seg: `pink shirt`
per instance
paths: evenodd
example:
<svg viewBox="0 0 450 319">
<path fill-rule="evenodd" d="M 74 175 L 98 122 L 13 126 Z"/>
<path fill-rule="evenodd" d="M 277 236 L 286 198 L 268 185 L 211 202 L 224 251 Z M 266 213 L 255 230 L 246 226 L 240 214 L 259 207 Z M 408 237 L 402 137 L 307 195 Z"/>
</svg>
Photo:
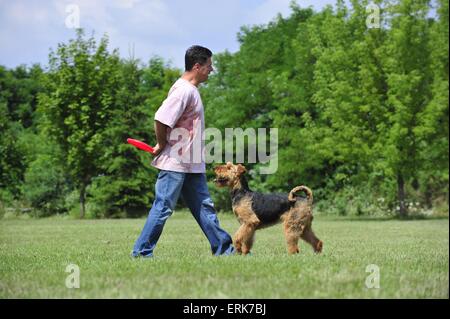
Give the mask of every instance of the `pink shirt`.
<svg viewBox="0 0 450 319">
<path fill-rule="evenodd" d="M 204 144 L 202 137 L 204 133 L 204 110 L 201 98 L 197 87 L 192 84 L 188 81 L 180 78 L 172 86 L 166 99 L 155 114 L 155 120 L 156 120 L 170 127 L 167 130 L 167 144 L 163 151 L 153 160 L 152 165 L 161 170 L 190 173 L 205 173 Z"/>
</svg>

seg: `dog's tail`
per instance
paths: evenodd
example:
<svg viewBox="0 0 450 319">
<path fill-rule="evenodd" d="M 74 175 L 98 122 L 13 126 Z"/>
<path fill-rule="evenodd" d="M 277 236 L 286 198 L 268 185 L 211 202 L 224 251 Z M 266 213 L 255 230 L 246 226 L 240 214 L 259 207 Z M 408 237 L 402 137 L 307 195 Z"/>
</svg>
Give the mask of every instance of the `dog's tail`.
<svg viewBox="0 0 450 319">
<path fill-rule="evenodd" d="M 288 199 L 289 201 L 294 202 L 296 201 L 296 197 L 295 193 L 300 192 L 298 191 L 303 191 L 306 193 L 307 199 L 309 205 L 312 205 L 313 201 L 313 194 L 311 190 L 307 187 L 302 185 L 303 186 L 298 186 L 294 188 L 289 192 Z"/>
</svg>

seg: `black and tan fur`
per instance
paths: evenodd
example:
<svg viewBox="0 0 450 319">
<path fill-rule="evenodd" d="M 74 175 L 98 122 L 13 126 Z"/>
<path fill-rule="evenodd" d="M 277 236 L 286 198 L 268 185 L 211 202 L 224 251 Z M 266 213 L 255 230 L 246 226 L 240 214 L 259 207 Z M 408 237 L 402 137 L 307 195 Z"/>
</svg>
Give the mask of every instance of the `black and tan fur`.
<svg viewBox="0 0 450 319">
<path fill-rule="evenodd" d="M 298 186 L 294 188 L 287 194 L 264 194 L 251 191 L 248 186 L 245 176 L 246 170 L 242 164 L 234 165 L 230 162 L 225 165 L 216 166 L 215 171 L 216 177 L 215 182 L 217 186 L 222 187 L 229 186 L 232 199 L 232 208 L 241 225 L 233 239 L 234 246 L 239 254 L 248 254 L 252 247 L 256 230 L 282 222 L 284 226 L 284 230 L 289 254 L 299 253 L 298 242 L 300 238 L 309 243 L 318 254 L 322 251 L 323 243 L 315 235 L 311 227 L 313 218 L 312 211 L 313 196 L 311 190 L 305 186 Z M 306 198 L 298 197 L 295 193 L 302 191 L 306 193 Z"/>
</svg>

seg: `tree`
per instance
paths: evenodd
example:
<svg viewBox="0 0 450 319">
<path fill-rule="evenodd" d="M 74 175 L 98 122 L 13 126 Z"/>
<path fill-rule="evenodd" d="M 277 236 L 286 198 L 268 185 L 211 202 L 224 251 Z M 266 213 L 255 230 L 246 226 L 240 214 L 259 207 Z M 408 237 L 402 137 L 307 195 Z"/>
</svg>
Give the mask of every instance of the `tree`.
<svg viewBox="0 0 450 319">
<path fill-rule="evenodd" d="M 397 190 L 399 206 L 399 215 L 404 218 L 408 213 L 406 202 L 406 183 L 411 182 L 414 188 L 418 189 L 418 172 L 424 167 L 419 159 L 420 146 L 420 139 L 417 134 L 417 129 L 420 124 L 419 114 L 424 110 L 430 99 L 429 45 L 429 23 L 426 18 L 429 10 L 429 0 L 401 0 L 393 3 L 387 9 L 390 14 L 390 29 L 385 43 L 383 65 L 387 78 L 388 89 L 387 96 L 387 102 L 390 109 L 388 120 L 389 125 L 387 129 L 384 142 L 385 146 L 384 153 L 397 180 Z"/>
<path fill-rule="evenodd" d="M 312 9 L 301 9 L 292 4 L 293 15 L 286 19 L 279 16 L 267 25 L 263 25 L 248 27 L 242 27 L 237 39 L 241 44 L 240 49 L 236 54 L 224 53 L 215 55 L 214 59 L 217 72 L 208 82 L 202 94 L 205 100 L 207 124 L 223 131 L 226 128 L 267 128 L 274 127 L 274 119 L 277 119 L 275 127 L 283 120 L 283 115 L 294 113 L 298 115 L 298 111 L 293 109 L 299 104 L 288 106 L 286 101 L 282 102 L 287 110 L 278 110 L 280 96 L 290 96 L 291 92 L 285 94 L 286 82 L 304 70 L 297 68 L 294 50 L 292 41 L 296 34 L 299 23 L 304 22 L 313 14 Z M 256 183 L 252 186 L 262 189 L 267 188 L 280 188 L 279 177 L 275 180 L 266 182 L 267 176 L 256 175 L 254 180 L 261 180 L 264 184 Z M 283 130 L 281 138 L 283 150 L 290 150 L 284 147 L 292 137 Z M 286 161 L 280 169 L 289 168 L 291 173 L 293 167 Z M 257 168 L 259 164 L 248 163 L 248 168 Z M 296 161 L 295 155 L 291 151 L 289 161 Z M 289 180 L 293 180 L 296 174 L 288 174 Z M 289 88 L 294 88 L 296 84 L 292 84 Z M 301 101 L 305 106 L 308 101 Z M 288 154 L 283 152 L 283 156 Z"/>
<path fill-rule="evenodd" d="M 0 66 L 0 190 L 11 194 L 13 198 L 17 199 L 21 197 L 21 188 L 24 178 L 24 173 L 29 162 L 27 156 L 27 150 L 20 142 L 24 134 L 29 133 L 33 134 L 36 132 L 35 121 L 35 112 L 37 104 L 37 97 L 38 93 L 43 91 L 42 79 L 43 79 L 43 70 L 38 64 L 28 68 L 22 65 L 10 70 Z"/>
<path fill-rule="evenodd" d="M 111 118 L 106 127 L 103 134 L 105 142 L 103 155 L 100 160 L 100 174 L 94 178 L 88 192 L 99 210 L 98 215 L 107 217 L 120 216 L 136 217 L 147 211 L 152 199 L 154 198 L 153 187 L 156 180 L 156 175 L 150 164 L 151 158 L 148 154 L 144 153 L 125 143 L 128 137 L 136 138 L 152 144 L 156 143 L 153 128 L 153 122 L 154 114 L 164 99 L 170 87 L 179 75 L 179 71 L 164 65 L 163 59 L 155 58 L 151 59 L 148 66 L 141 67 L 138 60 L 132 59 L 120 62 L 120 87 L 117 91 Z"/>
<path fill-rule="evenodd" d="M 380 28 L 370 29 L 366 24 L 368 0 L 351 0 L 351 7 L 339 0 L 335 7 L 327 6 L 320 13 L 292 5 L 292 15 L 287 18 L 278 17 L 267 25 L 243 27 L 238 37 L 241 45 L 239 51 L 233 54 L 227 52 L 215 56 L 217 72 L 208 83 L 204 93 L 208 124 L 222 129 L 226 127 L 279 127 L 279 168 L 276 174 L 259 180 L 261 189 L 275 189 L 300 182 L 306 182 L 324 195 L 339 196 L 338 192 L 347 188 L 357 195 L 363 190 L 369 197 L 360 196 L 362 202 L 386 199 L 389 209 L 399 205 L 399 216 L 407 216 L 407 200 L 418 192 L 438 193 L 444 187 L 448 196 L 448 2 L 439 1 L 438 20 L 428 15 L 430 4 L 425 0 L 374 1 L 381 9 Z"/>
<path fill-rule="evenodd" d="M 68 173 L 78 189 L 80 194 L 80 216 L 85 217 L 86 189 L 93 177 L 97 176 L 100 170 L 100 160 L 103 156 L 105 140 L 105 129 L 111 120 L 114 109 L 114 104 L 120 81 L 120 60 L 116 50 L 109 54 L 107 49 L 108 41 L 107 36 L 103 37 L 97 46 L 94 38 L 84 39 L 83 30 L 78 30 L 76 40 L 70 40 L 68 44 L 59 44 L 56 52 L 51 52 L 49 63 L 49 79 L 46 84 L 49 92 L 40 96 L 39 101 L 39 110 L 42 115 L 41 128 L 48 136 L 56 141 L 61 148 L 63 156 L 67 164 Z"/>
<path fill-rule="evenodd" d="M 420 160 L 423 164 L 422 177 L 423 191 L 425 195 L 426 204 L 431 207 L 432 196 L 446 195 L 448 205 L 449 165 L 448 157 L 449 147 L 449 2 L 445 0 L 439 0 L 437 3 L 437 19 L 430 28 L 429 49 L 431 53 L 430 60 L 430 70 L 432 78 L 431 83 L 431 97 L 418 116 L 419 121 L 419 125 L 415 128 L 415 132 L 420 140 L 422 145 L 419 155 Z"/>
</svg>

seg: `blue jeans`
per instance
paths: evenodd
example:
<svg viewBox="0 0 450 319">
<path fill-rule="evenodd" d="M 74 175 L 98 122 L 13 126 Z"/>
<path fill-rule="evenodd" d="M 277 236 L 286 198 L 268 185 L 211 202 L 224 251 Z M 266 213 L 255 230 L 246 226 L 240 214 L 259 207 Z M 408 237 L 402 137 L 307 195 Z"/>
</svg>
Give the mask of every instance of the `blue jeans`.
<svg viewBox="0 0 450 319">
<path fill-rule="evenodd" d="M 213 255 L 228 255 L 233 253 L 234 249 L 230 235 L 220 228 L 214 206 L 208 191 L 205 174 L 184 173 L 161 170 L 159 174 L 155 188 L 155 199 L 143 229 L 133 248 L 132 256 L 152 257 L 154 249 L 161 234 L 166 221 L 172 214 L 179 197 L 181 193 L 192 214 L 206 236 L 210 243 Z"/>
</svg>

